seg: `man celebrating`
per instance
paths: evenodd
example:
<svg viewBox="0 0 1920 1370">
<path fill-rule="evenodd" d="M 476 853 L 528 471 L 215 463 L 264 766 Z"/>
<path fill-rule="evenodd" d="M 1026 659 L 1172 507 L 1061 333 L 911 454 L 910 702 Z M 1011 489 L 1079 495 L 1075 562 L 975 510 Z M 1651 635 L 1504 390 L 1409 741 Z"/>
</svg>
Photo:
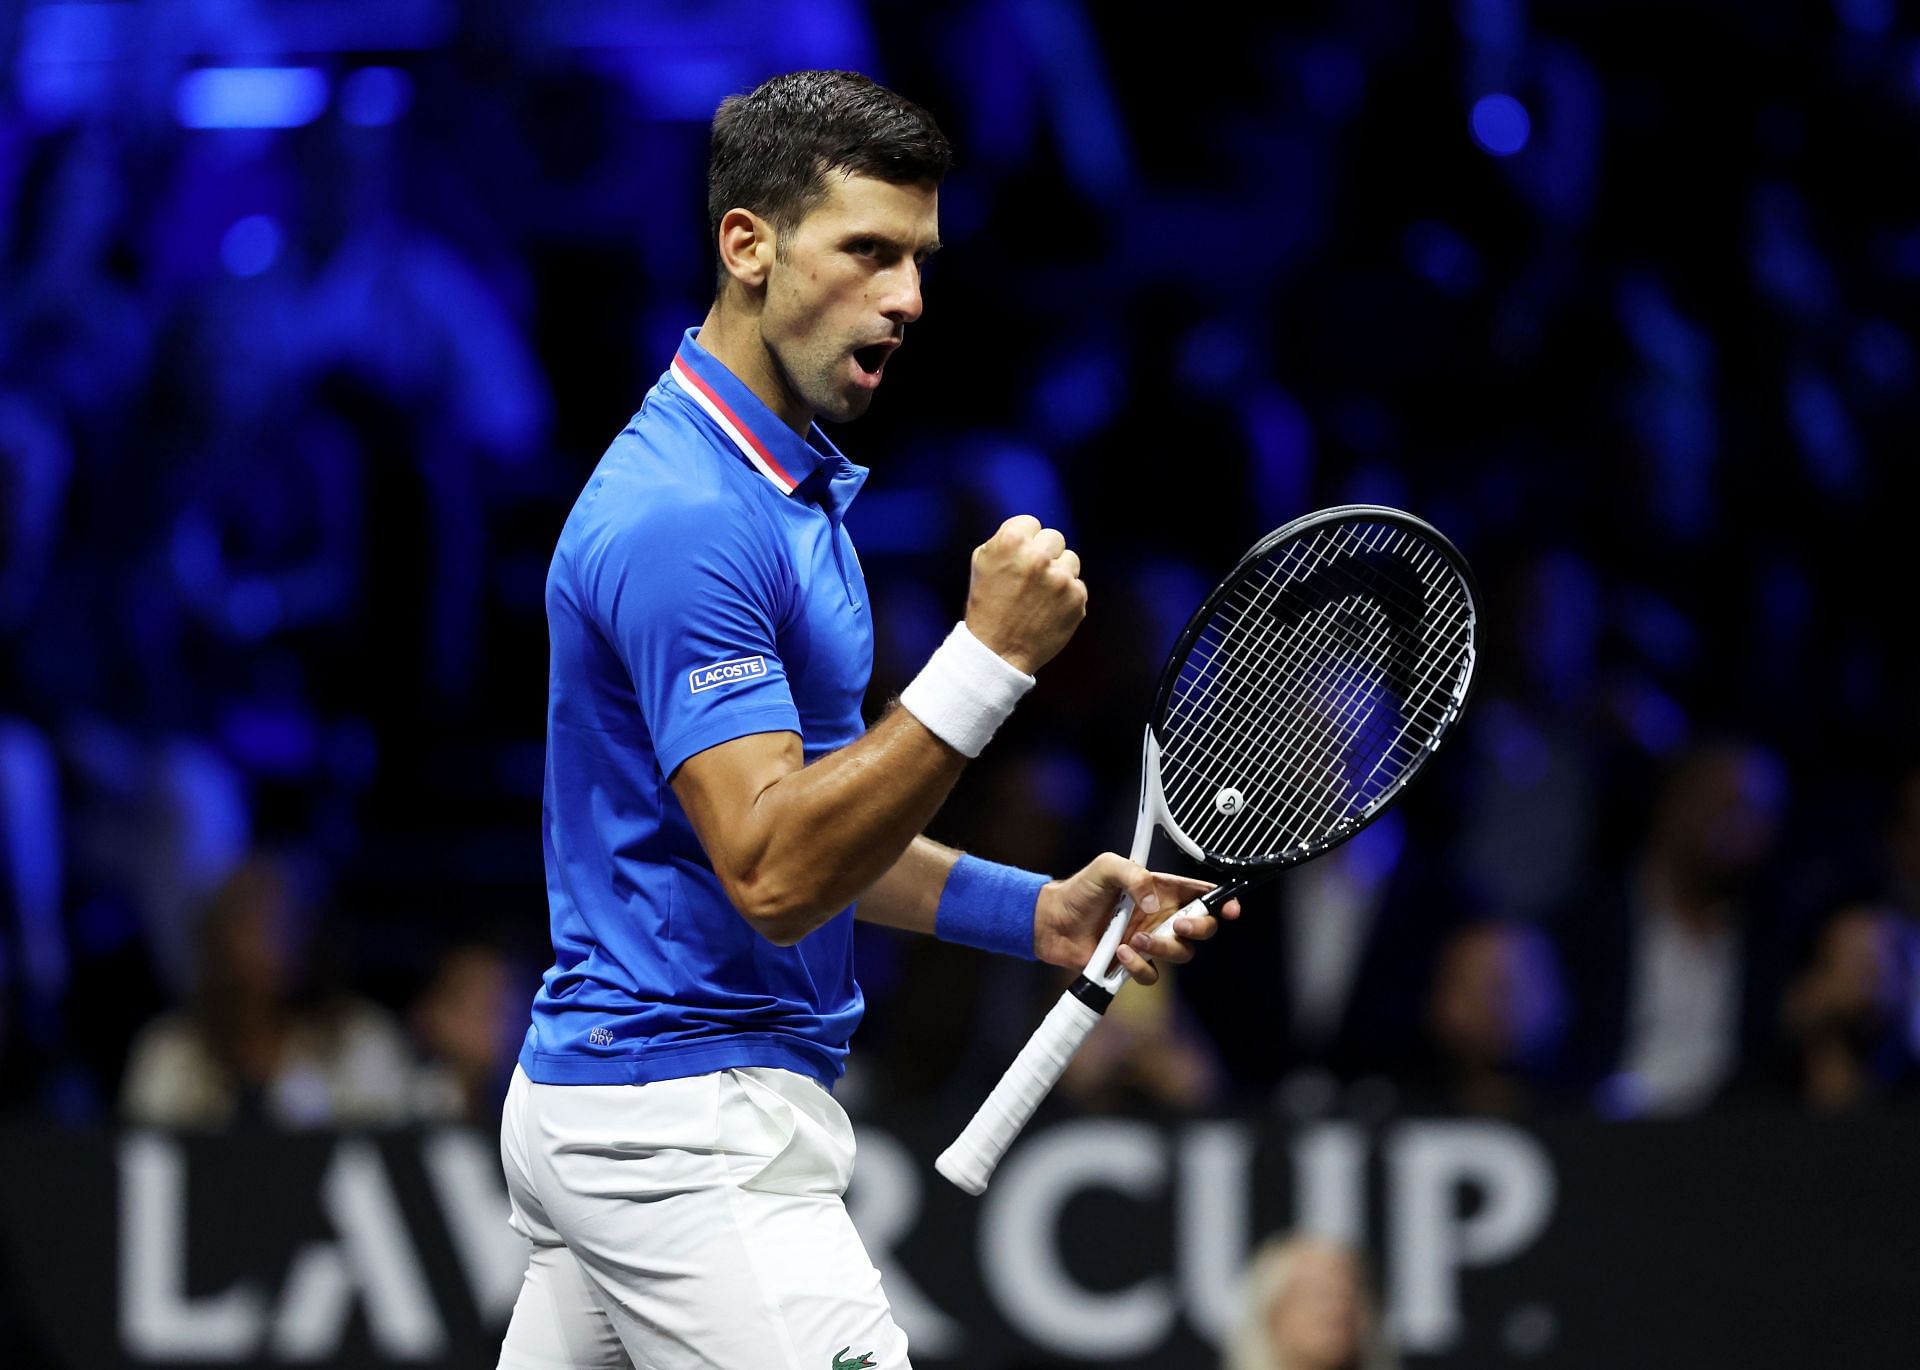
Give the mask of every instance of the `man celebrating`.
<svg viewBox="0 0 1920 1370">
<path fill-rule="evenodd" d="M 937 247 L 937 189 L 949 165 L 949 145 L 927 112 L 854 73 L 814 71 L 781 76 L 721 104 L 713 123 L 707 209 L 720 266 L 714 305 L 597 466 L 560 535 L 545 591 L 551 641 L 544 843 L 555 963 L 545 975 L 506 1105 L 501 1141 L 516 1226 L 535 1245 L 499 1363 L 514 1370 L 636 1365 L 647 1370 L 898 1370 L 907 1347 L 842 1202 L 854 1155 L 851 1126 L 830 1093 L 864 1004 L 852 970 L 853 917 L 1078 970 L 1124 890 L 1142 910 L 1119 959 L 1137 980 L 1153 981 L 1153 956 L 1181 962 L 1217 927 L 1212 917 L 1183 918 L 1169 937 L 1142 930 L 1207 888 L 1107 854 L 1060 882 L 962 855 L 919 836 L 960 773 L 1080 624 L 1087 600 L 1078 559 L 1059 532 L 1016 516 L 974 552 L 965 618 L 871 731 L 859 715 L 873 651 L 865 584 L 842 518 L 865 479 L 813 422 L 862 415 L 921 306 L 920 269 Z"/>
</svg>

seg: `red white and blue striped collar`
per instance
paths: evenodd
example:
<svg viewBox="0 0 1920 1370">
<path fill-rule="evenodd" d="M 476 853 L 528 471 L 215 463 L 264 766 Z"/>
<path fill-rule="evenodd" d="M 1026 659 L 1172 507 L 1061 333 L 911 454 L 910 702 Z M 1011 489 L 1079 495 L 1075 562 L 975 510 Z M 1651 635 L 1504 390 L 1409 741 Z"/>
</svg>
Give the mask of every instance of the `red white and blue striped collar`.
<svg viewBox="0 0 1920 1370">
<path fill-rule="evenodd" d="M 789 495 L 822 464 L 850 465 L 817 425 L 811 425 L 807 439 L 795 433 L 742 381 L 694 340 L 698 329 L 688 329 L 670 367 L 671 376 L 681 390 L 721 429 L 741 457 L 783 492 Z"/>
</svg>

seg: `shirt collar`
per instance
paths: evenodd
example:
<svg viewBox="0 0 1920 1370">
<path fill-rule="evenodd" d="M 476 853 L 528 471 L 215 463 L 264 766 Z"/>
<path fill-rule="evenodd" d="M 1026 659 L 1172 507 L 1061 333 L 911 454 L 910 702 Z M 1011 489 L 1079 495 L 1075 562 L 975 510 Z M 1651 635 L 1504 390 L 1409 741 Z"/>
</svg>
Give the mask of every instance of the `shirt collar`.
<svg viewBox="0 0 1920 1370">
<path fill-rule="evenodd" d="M 750 388 L 696 341 L 697 328 L 688 328 L 669 370 L 674 382 L 722 430 L 742 459 L 786 494 L 812 499 L 838 518 L 864 483 L 868 472 L 845 458 L 815 422 L 804 439 L 778 418 Z"/>
</svg>

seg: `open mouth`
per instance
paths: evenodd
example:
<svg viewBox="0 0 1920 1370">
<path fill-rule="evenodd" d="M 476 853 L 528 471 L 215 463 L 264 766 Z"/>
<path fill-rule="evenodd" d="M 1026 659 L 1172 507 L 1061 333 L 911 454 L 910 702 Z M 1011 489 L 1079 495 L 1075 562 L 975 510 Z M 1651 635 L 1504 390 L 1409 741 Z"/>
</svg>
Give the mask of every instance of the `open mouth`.
<svg viewBox="0 0 1920 1370">
<path fill-rule="evenodd" d="M 854 350 L 853 356 L 862 371 L 871 376 L 879 375 L 884 366 L 891 347 L 886 344 L 876 344 Z"/>
</svg>

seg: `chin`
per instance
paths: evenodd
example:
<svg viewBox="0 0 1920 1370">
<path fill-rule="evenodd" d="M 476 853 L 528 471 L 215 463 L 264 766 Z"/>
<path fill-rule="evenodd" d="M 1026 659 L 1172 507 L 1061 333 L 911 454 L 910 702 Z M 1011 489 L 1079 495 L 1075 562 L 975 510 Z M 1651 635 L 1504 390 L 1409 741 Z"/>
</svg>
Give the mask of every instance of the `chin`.
<svg viewBox="0 0 1920 1370">
<path fill-rule="evenodd" d="M 815 410 L 818 417 L 836 423 L 850 422 L 863 416 L 871 404 L 871 395 L 862 393 L 851 396 L 836 396 L 831 404 Z"/>
</svg>

